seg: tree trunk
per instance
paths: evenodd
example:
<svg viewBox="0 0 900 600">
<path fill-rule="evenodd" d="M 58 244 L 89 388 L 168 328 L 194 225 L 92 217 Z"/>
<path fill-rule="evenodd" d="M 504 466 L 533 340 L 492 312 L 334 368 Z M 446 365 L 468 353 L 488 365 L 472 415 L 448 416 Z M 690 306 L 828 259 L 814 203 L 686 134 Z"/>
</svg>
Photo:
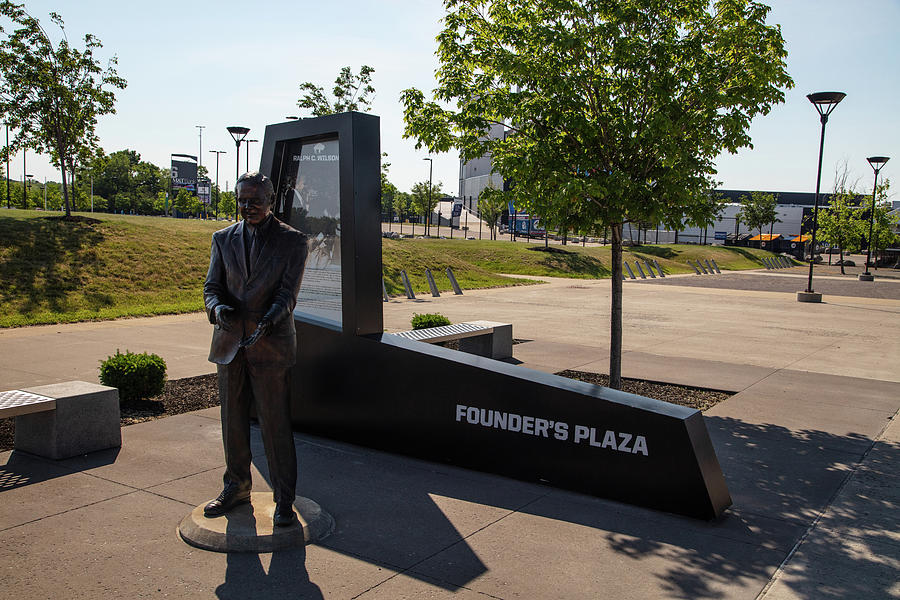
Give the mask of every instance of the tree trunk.
<svg viewBox="0 0 900 600">
<path fill-rule="evenodd" d="M 60 161 L 60 169 L 62 180 L 62 185 L 64 204 L 67 218 L 71 216 L 70 204 L 69 201 L 67 181 L 66 172 L 65 161 L 61 156 Z"/>
<path fill-rule="evenodd" d="M 843 254 L 843 250 L 842 239 L 839 238 L 839 259 L 841 271 L 842 276 L 843 275 L 845 274 Z"/>
<path fill-rule="evenodd" d="M 612 265 L 610 330 L 610 344 L 609 387 L 615 389 L 621 389 L 622 385 L 621 373 L 622 331 L 623 260 L 623 239 L 622 223 L 612 225 L 611 229 L 612 237 L 611 255 Z"/>
</svg>

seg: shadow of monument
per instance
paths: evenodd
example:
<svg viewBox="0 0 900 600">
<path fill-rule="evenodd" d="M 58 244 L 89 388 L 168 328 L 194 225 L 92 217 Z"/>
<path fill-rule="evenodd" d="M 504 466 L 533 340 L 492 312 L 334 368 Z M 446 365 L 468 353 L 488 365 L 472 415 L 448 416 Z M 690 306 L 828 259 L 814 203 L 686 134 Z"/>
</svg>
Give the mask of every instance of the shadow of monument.
<svg viewBox="0 0 900 600">
<path fill-rule="evenodd" d="M 319 545 L 449 590 L 464 586 L 490 571 L 466 539 L 476 531 L 457 528 L 446 509 L 448 498 L 590 528 L 604 533 L 590 537 L 641 569 L 653 556 L 665 560 L 665 570 L 651 574 L 669 598 L 722 598 L 734 584 L 759 592 L 811 524 L 828 507 L 823 523 L 833 516 L 853 523 L 852 544 L 866 546 L 870 554 L 860 553 L 849 544 L 845 532 L 826 529 L 807 538 L 796 556 L 820 554 L 850 565 L 849 571 L 875 574 L 821 587 L 821 573 L 793 561 L 789 579 L 782 579 L 804 598 L 889 597 L 895 583 L 890 570 L 900 551 L 895 531 L 900 531 L 900 511 L 893 510 L 900 504 L 900 475 L 892 471 L 900 461 L 900 444 L 881 441 L 847 485 L 861 478 L 870 484 L 882 476 L 881 496 L 855 495 L 829 507 L 829 503 L 860 459 L 872 446 L 872 440 L 860 435 L 841 436 L 815 430 L 793 431 L 780 426 L 752 424 L 729 418 L 707 417 L 707 423 L 735 503 L 718 522 L 707 522 L 467 470 L 359 448 L 298 433 L 299 494 L 313 498 L 336 518 L 336 532 Z M 255 556 L 234 558 L 235 582 L 246 576 L 260 577 L 261 568 Z M 264 477 L 268 476 L 258 432 L 254 427 L 254 461 Z M 307 580 L 300 554 L 287 553 L 281 560 Z M 874 507 L 887 518 L 868 521 Z M 882 563 L 867 557 L 887 554 L 894 553 Z"/>
</svg>

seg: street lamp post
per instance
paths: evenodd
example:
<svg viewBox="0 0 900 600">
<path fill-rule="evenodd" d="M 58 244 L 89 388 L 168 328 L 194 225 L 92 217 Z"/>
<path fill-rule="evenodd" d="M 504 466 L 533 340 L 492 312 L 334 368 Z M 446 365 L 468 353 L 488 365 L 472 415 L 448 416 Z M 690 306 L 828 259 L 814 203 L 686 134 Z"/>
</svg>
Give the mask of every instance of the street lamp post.
<svg viewBox="0 0 900 600">
<path fill-rule="evenodd" d="M 230 133 L 234 140 L 236 145 L 236 178 L 236 183 L 240 176 L 239 169 L 239 162 L 240 144 L 249 132 L 251 129 L 241 126 L 229 126 L 226 130 Z M 238 219 L 237 201 L 235 204 L 235 223 Z"/>
<path fill-rule="evenodd" d="M 27 168 L 27 160 L 26 162 L 27 154 L 27 150 L 23 147 L 23 178 L 22 182 L 23 188 L 23 204 L 22 208 L 27 210 L 27 201 L 26 184 L 27 174 L 26 176 Z"/>
<path fill-rule="evenodd" d="M 31 174 L 26 174 L 25 176 L 27 181 L 27 185 L 23 186 L 26 192 L 23 196 L 23 208 L 27 209 L 27 196 L 30 191 L 30 185 L 32 180 L 34 176 Z"/>
<path fill-rule="evenodd" d="M 218 207 L 220 198 L 219 179 L 218 175 L 219 171 L 219 155 L 227 153 L 225 151 L 211 150 L 209 151 L 216 154 L 216 193 L 215 216 L 216 220 L 218 220 Z"/>
<path fill-rule="evenodd" d="M 813 217 L 813 226 L 811 240 L 808 281 L 807 289 L 797 293 L 797 300 L 801 302 L 821 302 L 822 297 L 821 293 L 815 293 L 812 287 L 813 269 L 815 256 L 817 225 L 817 218 L 819 202 L 821 173 L 826 125 L 830 114 L 846 95 L 845 93 L 832 91 L 815 93 L 807 95 L 808 100 L 813 104 L 820 116 L 821 127 L 820 142 L 818 161 L 817 178 Z"/>
<path fill-rule="evenodd" d="M 889 159 L 889 157 L 881 156 L 868 157 L 867 160 L 874 170 L 875 178 L 872 201 L 870 219 L 870 227 L 868 239 L 868 243 L 865 273 L 857 275 L 860 281 L 874 281 L 874 276 L 869 271 L 869 266 L 871 259 L 871 252 L 873 241 L 874 218 L 876 207 L 877 181 L 880 170 Z"/>
<path fill-rule="evenodd" d="M 246 168 L 245 172 L 249 172 L 249 143 L 257 143 L 260 141 L 256 139 L 249 139 L 251 140 L 244 139 L 245 147 L 245 158 Z"/>
<path fill-rule="evenodd" d="M 428 201 L 428 212 L 430 213 L 432 198 L 432 186 L 433 164 L 433 160 L 430 156 L 422 159 L 429 161 L 429 178 Z M 425 216 L 425 236 L 428 236 L 429 230 L 429 220 L 430 214 Z"/>
<path fill-rule="evenodd" d="M 206 127 L 202 125 L 195 125 L 195 127 L 199 129 L 199 151 L 198 158 L 199 166 L 202 166 L 202 130 Z"/>
</svg>

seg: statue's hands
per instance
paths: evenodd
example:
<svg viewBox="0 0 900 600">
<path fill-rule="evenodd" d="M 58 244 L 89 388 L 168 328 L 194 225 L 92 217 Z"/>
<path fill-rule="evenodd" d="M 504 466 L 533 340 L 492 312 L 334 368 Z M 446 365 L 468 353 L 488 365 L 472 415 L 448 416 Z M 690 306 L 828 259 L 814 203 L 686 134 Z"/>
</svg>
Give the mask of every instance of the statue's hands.
<svg viewBox="0 0 900 600">
<path fill-rule="evenodd" d="M 230 316 L 235 310 L 234 308 L 227 305 L 222 304 L 215 306 L 215 316 L 216 326 L 226 331 L 230 330 L 232 325 Z"/>
<path fill-rule="evenodd" d="M 243 348 L 251 346 L 257 342 L 262 337 L 270 333 L 272 326 L 272 322 L 267 319 L 263 319 L 258 325 L 255 331 L 248 337 L 241 341 L 240 346 Z"/>
</svg>

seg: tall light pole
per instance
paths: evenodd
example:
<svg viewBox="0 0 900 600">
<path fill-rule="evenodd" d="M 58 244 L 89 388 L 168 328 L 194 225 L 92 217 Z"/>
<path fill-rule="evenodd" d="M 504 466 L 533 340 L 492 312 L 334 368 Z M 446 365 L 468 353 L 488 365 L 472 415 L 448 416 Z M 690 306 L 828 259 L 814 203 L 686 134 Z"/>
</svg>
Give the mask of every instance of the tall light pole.
<svg viewBox="0 0 900 600">
<path fill-rule="evenodd" d="M 202 130 L 206 127 L 202 125 L 195 125 L 195 127 L 199 129 L 199 151 L 198 158 L 199 166 L 202 166 Z"/>
<path fill-rule="evenodd" d="M 873 189 L 873 193 L 870 220 L 870 227 L 868 239 L 868 243 L 865 273 L 857 275 L 860 281 L 873 281 L 874 277 L 869 271 L 869 267 L 871 256 L 871 252 L 873 241 L 874 218 L 876 207 L 877 181 L 879 172 L 889 159 L 889 157 L 881 156 L 874 156 L 866 159 L 874 170 L 875 177 L 875 181 Z"/>
<path fill-rule="evenodd" d="M 433 163 L 433 158 L 427 157 L 422 159 L 429 161 L 429 178 L 428 201 L 428 210 L 422 212 L 426 212 L 430 213 L 431 208 L 432 198 L 432 185 Z M 425 235 L 428 236 L 429 232 L 429 222 L 430 214 L 426 214 L 425 217 Z"/>
<path fill-rule="evenodd" d="M 27 180 L 27 186 L 23 186 L 23 188 L 26 188 L 28 193 L 29 191 L 30 193 L 30 184 L 33 179 L 34 176 L 31 174 L 26 174 L 25 177 Z M 23 208 L 27 209 L 27 193 L 24 195 L 23 204 Z"/>
<path fill-rule="evenodd" d="M 286 116 L 285 118 L 289 120 L 300 120 L 300 117 L 296 116 Z"/>
<path fill-rule="evenodd" d="M 210 152 L 216 154 L 216 193 L 215 216 L 216 220 L 218 220 L 218 206 L 220 198 L 219 181 L 218 172 L 219 174 L 219 156 L 226 153 L 226 151 L 210 150 Z"/>
<path fill-rule="evenodd" d="M 236 145 L 236 178 L 236 183 L 240 176 L 239 169 L 239 162 L 240 144 L 249 132 L 251 129 L 241 126 L 229 126 L 226 130 L 230 133 L 234 140 Z M 238 215 L 237 200 L 235 203 L 235 223 L 238 219 Z"/>
<path fill-rule="evenodd" d="M 23 189 L 23 204 L 22 208 L 27 210 L 27 203 L 26 182 L 27 176 L 26 174 L 27 170 L 26 161 L 27 149 L 23 147 L 23 177 L 22 181 Z"/>
<path fill-rule="evenodd" d="M 252 139 L 248 140 L 244 139 L 245 147 L 245 158 L 246 168 L 245 172 L 249 172 L 249 143 L 256 143 L 260 140 Z"/>
<path fill-rule="evenodd" d="M 821 293 L 815 293 L 812 287 L 813 272 L 816 244 L 817 218 L 819 202 L 821 173 L 826 125 L 830 114 L 846 95 L 845 93 L 832 91 L 815 93 L 807 95 L 808 100 L 813 104 L 820 116 L 821 127 L 820 144 L 818 160 L 817 179 L 814 205 L 813 222 L 810 251 L 808 285 L 806 290 L 797 293 L 797 300 L 801 302 L 821 302 L 822 297 Z"/>
</svg>

